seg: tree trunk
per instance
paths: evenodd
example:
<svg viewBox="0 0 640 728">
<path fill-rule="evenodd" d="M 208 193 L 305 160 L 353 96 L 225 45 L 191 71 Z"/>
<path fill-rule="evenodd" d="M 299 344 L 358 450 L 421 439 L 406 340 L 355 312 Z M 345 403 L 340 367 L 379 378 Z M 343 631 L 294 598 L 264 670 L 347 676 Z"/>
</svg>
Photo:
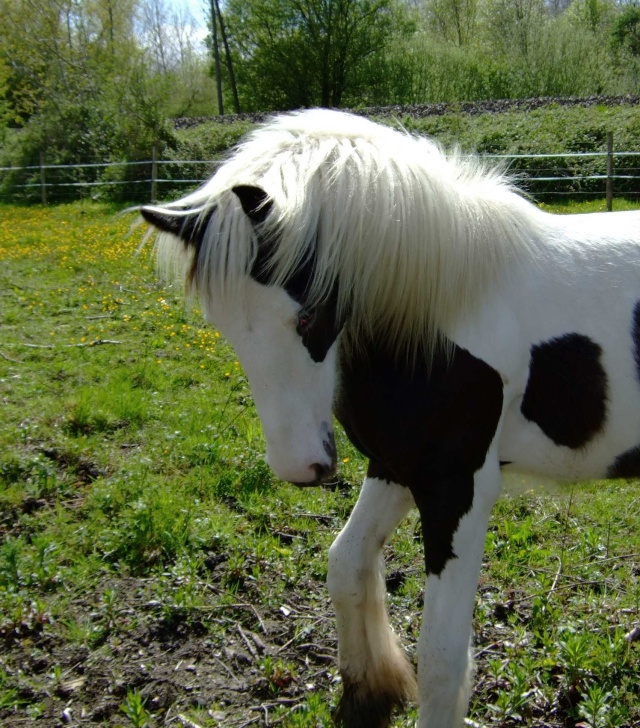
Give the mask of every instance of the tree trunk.
<svg viewBox="0 0 640 728">
<path fill-rule="evenodd" d="M 219 50 L 217 30 L 217 16 L 216 9 L 217 5 L 216 0 L 211 0 L 211 20 L 212 32 L 213 50 L 215 66 L 218 109 L 218 115 L 224 115 L 224 109 L 222 91 L 222 87 L 221 66 Z"/>
<path fill-rule="evenodd" d="M 220 28 L 225 51 L 226 60 L 232 92 L 234 103 L 234 107 L 237 114 L 241 113 L 241 109 L 239 101 L 235 76 L 232 59 L 228 43 L 225 26 L 218 0 L 212 0 L 215 5 L 218 20 L 220 24 Z"/>
</svg>

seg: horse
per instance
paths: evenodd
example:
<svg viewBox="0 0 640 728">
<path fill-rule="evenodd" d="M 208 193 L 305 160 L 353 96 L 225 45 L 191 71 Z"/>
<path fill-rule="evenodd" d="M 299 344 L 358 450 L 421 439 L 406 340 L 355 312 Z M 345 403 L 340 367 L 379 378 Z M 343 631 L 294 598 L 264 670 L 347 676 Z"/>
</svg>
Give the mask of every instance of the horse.
<svg viewBox="0 0 640 728">
<path fill-rule="evenodd" d="M 469 653 L 473 608 L 490 513 L 501 492 L 502 472 L 511 471 L 567 481 L 640 477 L 640 214 L 632 212 L 563 216 L 543 212 L 519 192 L 504 171 L 440 147 L 436 142 L 341 111 L 315 109 L 275 116 L 241 142 L 202 188 L 172 203 L 143 205 L 141 215 L 158 231 L 157 256 L 163 269 L 178 272 L 201 301 L 205 317 L 231 342 L 248 378 L 266 440 L 266 458 L 278 478 L 303 486 L 319 485 L 337 472 L 333 414 L 354 446 L 368 458 L 367 473 L 352 514 L 329 550 L 328 588 L 335 611 L 343 689 L 334 720 L 346 728 L 386 728 L 394 710 L 418 699 L 420 728 L 457 728 L 465 722 L 474 671 Z M 426 577 L 423 615 L 417 650 L 417 677 L 386 617 L 382 548 L 392 532 L 415 506 L 420 514 Z"/>
</svg>

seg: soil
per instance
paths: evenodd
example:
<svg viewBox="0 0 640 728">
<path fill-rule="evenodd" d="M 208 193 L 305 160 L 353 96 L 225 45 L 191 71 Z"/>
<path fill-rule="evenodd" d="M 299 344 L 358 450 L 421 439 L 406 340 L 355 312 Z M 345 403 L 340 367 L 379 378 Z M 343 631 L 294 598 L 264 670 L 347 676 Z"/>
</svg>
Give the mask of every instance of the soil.
<svg viewBox="0 0 640 728">
<path fill-rule="evenodd" d="M 221 726 L 275 725 L 269 718 L 275 707 L 303 704 L 314 690 L 338 692 L 335 675 L 336 643 L 333 618 L 325 588 L 315 583 L 290 594 L 277 606 L 253 605 L 247 593 L 221 606 L 219 597 L 214 605 L 183 613 L 165 608 L 162 603 L 150 598 L 151 580 L 129 577 L 101 585 L 97 593 L 80 595 L 73 601 L 67 618 L 81 622 L 89 619 L 100 625 L 85 644 L 75 644 L 59 634 L 61 630 L 42 614 L 0 636 L 0 667 L 19 688 L 16 697 L 23 707 L 19 712 L 0 706 L 0 725 L 10 728 L 33 724 L 41 728 L 88 725 L 119 726 L 131 724 L 121 709 L 129 691 L 139 691 L 147 710 L 157 717 L 153 724 L 195 725 L 183 714 L 198 708 Z M 105 624 L 105 613 L 96 613 L 96 606 L 107 588 L 116 590 L 119 597 L 109 623 Z M 27 705 L 40 705 L 43 711 L 26 717 Z M 274 666 L 269 673 L 264 667 L 264 657 L 271 657 Z"/>
<path fill-rule="evenodd" d="M 388 116 L 420 118 L 430 116 L 440 116 L 450 113 L 461 113 L 473 115 L 488 113 L 501 113 L 509 111 L 528 111 L 549 106 L 610 106 L 629 105 L 634 106 L 640 104 L 640 96 L 634 95 L 619 96 L 559 97 L 540 97 L 525 99 L 502 99 L 470 102 L 403 105 L 369 107 L 364 109 L 350 110 L 356 113 L 368 116 L 384 117 Z M 229 124 L 238 121 L 248 121 L 256 124 L 265 121 L 273 113 L 256 112 L 252 113 L 230 114 L 220 116 L 179 118 L 173 119 L 173 124 L 176 129 L 185 129 L 195 127 L 205 123 L 216 122 L 222 124 Z"/>
</svg>

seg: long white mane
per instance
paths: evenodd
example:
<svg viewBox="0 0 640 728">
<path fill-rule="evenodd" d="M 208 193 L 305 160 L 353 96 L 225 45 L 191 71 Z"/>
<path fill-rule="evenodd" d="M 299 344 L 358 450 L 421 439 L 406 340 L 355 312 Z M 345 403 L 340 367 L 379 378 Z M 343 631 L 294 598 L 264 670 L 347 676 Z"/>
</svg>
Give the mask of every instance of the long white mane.
<svg viewBox="0 0 640 728">
<path fill-rule="evenodd" d="M 263 231 L 277 239 L 273 268 L 274 282 L 282 282 L 303 261 L 315 253 L 316 265 L 310 293 L 313 304 L 327 296 L 338 278 L 340 285 L 340 307 L 348 307 L 351 331 L 379 331 L 393 345 L 412 351 L 431 351 L 439 334 L 472 307 L 479 296 L 514 264 L 529 257 L 542 233 L 544 215 L 514 191 L 507 177 L 476 160 L 455 153 L 448 156 L 432 141 L 374 123 L 362 117 L 330 110 L 311 110 L 279 116 L 250 135 L 201 189 L 168 206 L 206 211 L 216 207 L 199 253 L 194 286 L 204 299 L 213 288 L 233 294 L 256 255 L 256 233 L 231 189 L 238 184 L 260 186 L 274 202 Z"/>
</svg>

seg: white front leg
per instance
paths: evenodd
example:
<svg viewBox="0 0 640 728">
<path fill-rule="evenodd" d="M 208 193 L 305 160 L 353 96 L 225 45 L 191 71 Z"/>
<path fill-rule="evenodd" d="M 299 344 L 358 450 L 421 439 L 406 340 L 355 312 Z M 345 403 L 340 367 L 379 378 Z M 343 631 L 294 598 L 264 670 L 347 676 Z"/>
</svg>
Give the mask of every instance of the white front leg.
<svg viewBox="0 0 640 728">
<path fill-rule="evenodd" d="M 471 509 L 461 518 L 453 540 L 454 558 L 449 559 L 439 575 L 427 575 L 423 619 L 418 647 L 418 670 L 420 705 L 419 728 L 462 728 L 468 707 L 473 667 L 469 652 L 473 611 L 490 512 L 500 492 L 501 482 L 498 461 L 489 456 L 483 468 L 474 474 L 474 495 Z"/>
<path fill-rule="evenodd" d="M 337 723 L 345 728 L 387 728 L 394 706 L 400 706 L 415 695 L 415 679 L 413 671 L 388 622 L 385 601 L 384 567 L 382 549 L 386 541 L 414 504 L 410 491 L 403 486 L 367 477 L 351 516 L 329 551 L 328 587 L 336 613 L 339 651 L 339 665 L 343 683 L 343 694 L 336 716 Z"/>
</svg>

